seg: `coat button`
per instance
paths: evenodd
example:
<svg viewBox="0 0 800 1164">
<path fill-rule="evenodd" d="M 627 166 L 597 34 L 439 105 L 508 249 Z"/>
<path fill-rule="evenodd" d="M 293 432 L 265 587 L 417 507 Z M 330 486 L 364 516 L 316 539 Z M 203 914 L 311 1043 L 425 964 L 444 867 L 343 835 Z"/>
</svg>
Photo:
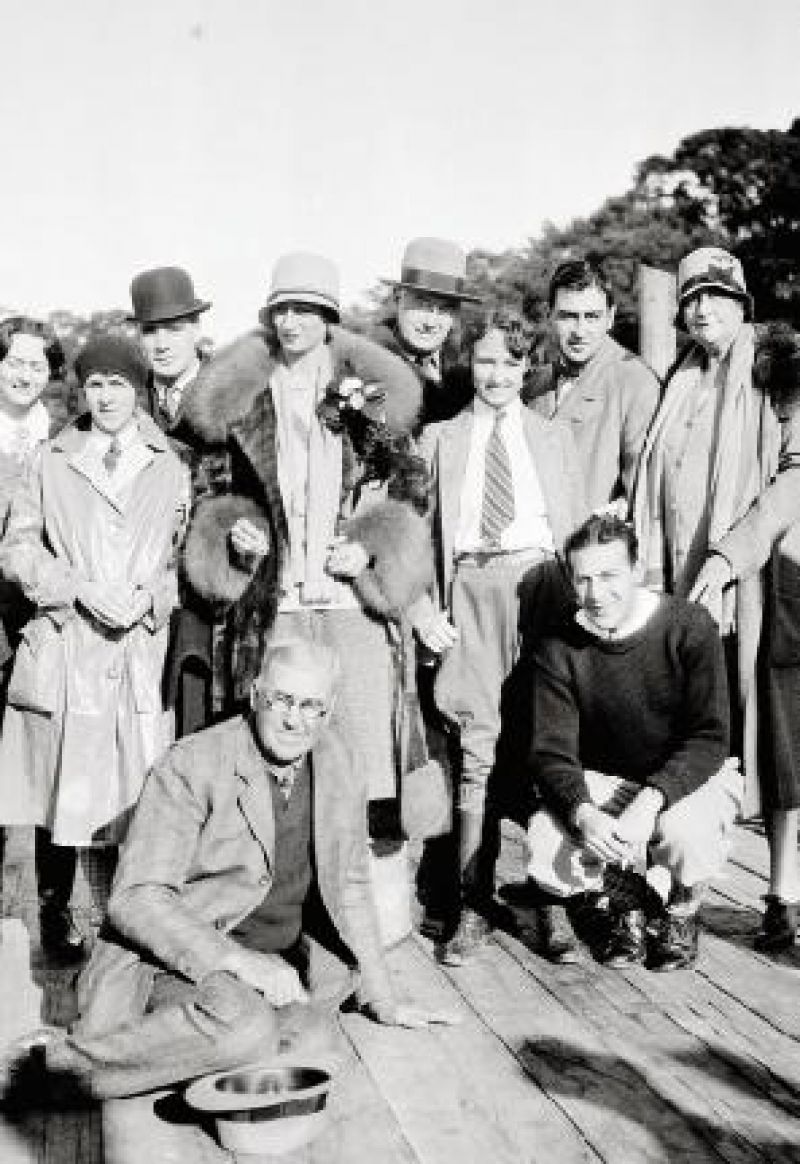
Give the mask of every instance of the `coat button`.
<svg viewBox="0 0 800 1164">
<path fill-rule="evenodd" d="M 226 921 L 222 918 L 218 918 L 214 923 L 215 928 L 220 931 L 224 930 L 226 926 Z"/>
<path fill-rule="evenodd" d="M 263 886 L 269 885 L 270 878 L 265 874 L 259 877 L 259 884 Z"/>
</svg>

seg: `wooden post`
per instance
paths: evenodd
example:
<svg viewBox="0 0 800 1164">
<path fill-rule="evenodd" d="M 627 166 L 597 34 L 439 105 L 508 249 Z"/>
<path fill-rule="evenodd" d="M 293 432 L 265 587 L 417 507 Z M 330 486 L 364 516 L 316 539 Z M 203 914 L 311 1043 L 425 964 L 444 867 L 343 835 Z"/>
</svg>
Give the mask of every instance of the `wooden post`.
<svg viewBox="0 0 800 1164">
<path fill-rule="evenodd" d="M 640 264 L 639 278 L 640 355 L 662 380 L 675 359 L 677 350 L 675 329 L 673 325 L 677 304 L 676 281 L 672 273 Z"/>
</svg>

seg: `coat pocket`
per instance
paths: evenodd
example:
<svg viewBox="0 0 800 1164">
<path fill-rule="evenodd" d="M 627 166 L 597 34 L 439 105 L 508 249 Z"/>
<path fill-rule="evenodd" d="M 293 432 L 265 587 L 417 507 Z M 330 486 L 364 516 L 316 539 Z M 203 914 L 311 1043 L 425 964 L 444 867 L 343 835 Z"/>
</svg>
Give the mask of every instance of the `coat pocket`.
<svg viewBox="0 0 800 1164">
<path fill-rule="evenodd" d="M 64 646 L 60 631 L 48 617 L 33 619 L 23 628 L 17 649 L 7 697 L 8 704 L 22 710 L 28 710 L 51 715 L 57 712 L 62 701 L 65 664 Z"/>
</svg>

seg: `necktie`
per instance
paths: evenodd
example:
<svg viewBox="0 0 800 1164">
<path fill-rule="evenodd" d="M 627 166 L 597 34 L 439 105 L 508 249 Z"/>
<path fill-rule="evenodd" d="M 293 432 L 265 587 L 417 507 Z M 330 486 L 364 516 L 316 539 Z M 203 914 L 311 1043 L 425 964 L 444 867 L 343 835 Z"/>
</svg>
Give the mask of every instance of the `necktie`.
<svg viewBox="0 0 800 1164">
<path fill-rule="evenodd" d="M 113 437 L 102 459 L 106 470 L 109 475 L 113 475 L 121 456 L 121 449 L 117 438 Z"/>
<path fill-rule="evenodd" d="M 493 428 L 486 448 L 483 497 L 480 529 L 481 539 L 494 547 L 499 547 L 502 533 L 514 520 L 515 508 L 510 458 L 501 431 L 501 426 L 504 414 L 498 411 L 495 417 Z"/>
</svg>

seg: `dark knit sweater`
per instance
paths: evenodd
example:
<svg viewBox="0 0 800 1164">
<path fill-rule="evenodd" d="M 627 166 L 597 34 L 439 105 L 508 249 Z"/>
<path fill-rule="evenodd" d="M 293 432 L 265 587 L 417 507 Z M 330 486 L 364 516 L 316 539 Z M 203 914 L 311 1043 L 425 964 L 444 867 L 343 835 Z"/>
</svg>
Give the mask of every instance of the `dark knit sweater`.
<svg viewBox="0 0 800 1164">
<path fill-rule="evenodd" d="M 303 905 L 312 879 L 311 844 L 311 781 L 307 760 L 297 775 L 288 801 L 270 776 L 275 826 L 275 842 L 273 879 L 269 892 L 259 907 L 239 924 L 233 935 L 246 946 L 264 952 L 278 952 L 286 950 L 296 942 L 301 933 Z"/>
<path fill-rule="evenodd" d="M 535 654 L 533 771 L 546 805 L 567 824 L 578 805 L 589 800 L 583 769 L 597 770 L 660 790 L 668 807 L 697 789 L 723 764 L 729 749 L 729 710 L 724 656 L 716 625 L 704 609 L 666 596 L 643 628 L 624 639 L 607 641 L 595 638 L 574 622 L 564 628 L 562 637 L 545 640 Z"/>
</svg>

